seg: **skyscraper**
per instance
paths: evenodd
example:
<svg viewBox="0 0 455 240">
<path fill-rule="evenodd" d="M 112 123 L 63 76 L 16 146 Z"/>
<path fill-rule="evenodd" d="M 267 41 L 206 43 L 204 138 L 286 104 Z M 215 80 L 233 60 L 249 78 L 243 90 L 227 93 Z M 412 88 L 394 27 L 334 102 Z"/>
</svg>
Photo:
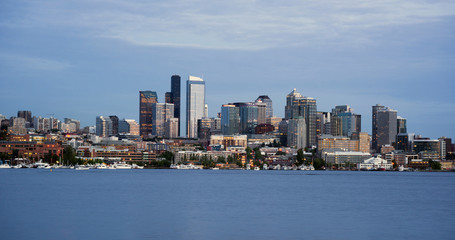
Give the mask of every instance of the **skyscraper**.
<svg viewBox="0 0 455 240">
<path fill-rule="evenodd" d="M 96 135 L 103 137 L 108 137 L 112 135 L 112 122 L 110 118 L 102 116 L 97 116 L 96 119 Z"/>
<path fill-rule="evenodd" d="M 288 121 L 287 144 L 289 147 L 296 147 L 297 149 L 304 148 L 307 146 L 306 142 L 307 138 L 306 129 L 306 122 L 305 120 L 302 116 L 301 118 L 297 118 L 291 119 Z"/>
<path fill-rule="evenodd" d="M 153 125 L 152 130 L 153 128 L 152 134 L 160 137 L 164 137 L 166 135 L 165 132 L 165 123 L 171 118 L 173 118 L 174 114 L 174 105 L 169 103 L 153 103 L 152 106 L 152 117 L 153 115 L 152 122 Z"/>
<path fill-rule="evenodd" d="M 116 135 L 120 132 L 118 132 L 119 124 L 119 118 L 117 116 L 113 115 L 114 116 L 109 116 L 110 120 L 111 118 L 112 124 L 112 135 Z"/>
<path fill-rule="evenodd" d="M 237 107 L 233 104 L 224 104 L 226 105 L 222 105 L 221 112 L 221 126 L 222 134 L 225 135 L 230 135 L 239 134 L 240 122 L 239 108 Z"/>
<path fill-rule="evenodd" d="M 331 134 L 334 136 L 346 136 L 350 137 L 353 133 L 357 133 L 361 132 L 361 115 L 355 114 L 350 106 L 346 105 L 341 105 L 335 107 L 332 111 L 331 118 L 330 123 L 331 121 Z"/>
<path fill-rule="evenodd" d="M 273 116 L 273 109 L 272 100 L 266 95 L 262 95 L 258 97 L 255 102 L 261 102 L 266 104 L 266 108 L 265 115 L 266 118 L 269 118 Z"/>
<path fill-rule="evenodd" d="M 26 123 L 26 127 L 33 127 L 32 115 L 31 111 L 18 111 L 17 116 L 17 117 L 22 118 L 24 118 Z"/>
<path fill-rule="evenodd" d="M 174 117 L 179 119 L 178 120 L 178 136 L 180 136 L 180 126 L 181 118 L 180 120 L 181 112 L 181 77 L 178 75 L 173 75 L 171 78 L 171 90 L 172 102 L 174 105 Z"/>
<path fill-rule="evenodd" d="M 405 118 L 398 116 L 397 117 L 397 134 L 403 133 L 407 133 L 407 129 L 406 124 L 407 121 L 406 118 Z"/>
<path fill-rule="evenodd" d="M 187 121 L 186 125 L 187 133 L 187 137 L 192 138 L 197 138 L 197 120 L 204 117 L 205 109 L 205 83 L 203 79 L 198 77 L 189 76 L 187 83 L 187 106 L 186 115 Z"/>
<path fill-rule="evenodd" d="M 380 152 L 379 151 L 380 146 L 378 146 L 378 130 L 379 124 L 377 119 L 378 111 L 381 110 L 385 109 L 385 107 L 379 104 L 374 105 L 376 106 L 372 106 L 372 142 L 371 146 L 376 152 Z"/>
<path fill-rule="evenodd" d="M 140 132 L 141 137 L 147 137 L 147 136 L 152 134 L 153 128 L 152 117 L 152 104 L 158 102 L 158 98 L 156 92 L 152 91 L 141 91 L 139 92 L 140 98 L 140 114 L 139 118 Z"/>
<path fill-rule="evenodd" d="M 392 145 L 393 142 L 395 142 L 397 133 L 397 111 L 389 108 L 384 108 L 386 109 L 378 110 L 377 113 L 377 143 L 376 150 L 379 151 L 382 146 L 385 145 Z"/>
<path fill-rule="evenodd" d="M 286 99 L 286 103 L 285 112 L 286 119 L 294 119 L 304 117 L 306 124 L 306 132 L 307 136 L 306 143 L 306 147 L 311 147 L 317 145 L 316 120 L 317 110 L 316 99 L 307 97 L 304 97 L 294 89 L 291 93 L 287 95 Z"/>
</svg>

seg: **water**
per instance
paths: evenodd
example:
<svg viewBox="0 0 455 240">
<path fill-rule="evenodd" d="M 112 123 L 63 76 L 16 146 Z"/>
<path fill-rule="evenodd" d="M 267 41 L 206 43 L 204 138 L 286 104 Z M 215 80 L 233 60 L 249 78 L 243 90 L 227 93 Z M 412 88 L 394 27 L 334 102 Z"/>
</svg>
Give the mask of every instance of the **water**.
<svg viewBox="0 0 455 240">
<path fill-rule="evenodd" d="M 44 169 L 0 169 L 0 239 L 342 239 L 455 239 L 455 233 L 455 177 L 455 173 L 405 172 L 254 171 L 230 170 L 100 170 L 78 171 L 67 169 L 49 171 Z"/>
</svg>

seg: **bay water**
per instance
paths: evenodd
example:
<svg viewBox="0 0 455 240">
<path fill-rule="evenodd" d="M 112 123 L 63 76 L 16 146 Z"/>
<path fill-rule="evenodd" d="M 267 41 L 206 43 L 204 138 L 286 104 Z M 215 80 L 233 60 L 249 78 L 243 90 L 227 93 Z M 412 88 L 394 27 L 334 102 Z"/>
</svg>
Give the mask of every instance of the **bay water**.
<svg viewBox="0 0 455 240">
<path fill-rule="evenodd" d="M 367 172 L 345 171 L 257 171 L 235 170 L 94 170 L 80 171 L 64 169 L 0 169 L 0 239 L 347 239 L 455 239 L 455 172 Z"/>
</svg>

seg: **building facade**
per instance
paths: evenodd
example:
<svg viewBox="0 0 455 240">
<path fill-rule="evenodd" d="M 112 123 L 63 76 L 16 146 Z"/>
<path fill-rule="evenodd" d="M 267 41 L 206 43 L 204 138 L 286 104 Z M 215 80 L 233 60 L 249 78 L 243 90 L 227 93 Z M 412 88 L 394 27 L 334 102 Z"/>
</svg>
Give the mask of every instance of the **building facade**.
<svg viewBox="0 0 455 240">
<path fill-rule="evenodd" d="M 186 124 L 187 136 L 189 138 L 197 138 L 197 120 L 204 117 L 205 109 L 205 83 L 203 79 L 198 77 L 189 76 L 187 83 L 187 110 L 186 114 L 187 120 Z"/>
<path fill-rule="evenodd" d="M 156 92 L 152 91 L 141 91 L 139 92 L 140 100 L 139 98 L 140 104 L 139 124 L 140 126 L 140 136 L 143 138 L 153 134 L 153 123 L 152 104 L 158 102 L 158 98 Z"/>
</svg>

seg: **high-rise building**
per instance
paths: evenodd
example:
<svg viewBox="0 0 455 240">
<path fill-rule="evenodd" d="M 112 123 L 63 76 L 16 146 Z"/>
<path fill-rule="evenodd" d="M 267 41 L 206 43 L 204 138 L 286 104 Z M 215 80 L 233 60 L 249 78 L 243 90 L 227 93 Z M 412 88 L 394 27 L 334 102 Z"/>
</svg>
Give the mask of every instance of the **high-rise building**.
<svg viewBox="0 0 455 240">
<path fill-rule="evenodd" d="M 148 135 L 152 135 L 153 130 L 152 115 L 152 104 L 158 102 L 158 98 L 156 92 L 152 91 L 141 91 L 139 92 L 140 98 L 140 114 L 139 118 L 140 132 L 140 136 L 144 138 L 148 136 Z"/>
<path fill-rule="evenodd" d="M 398 116 L 397 117 L 397 134 L 403 133 L 407 133 L 407 129 L 406 122 L 407 122 L 406 118 L 405 118 Z"/>
<path fill-rule="evenodd" d="M 17 116 L 17 117 L 22 118 L 24 118 L 26 123 L 26 126 L 24 127 L 33 127 L 32 115 L 31 111 L 18 111 Z"/>
<path fill-rule="evenodd" d="M 331 121 L 331 134 L 335 136 L 346 136 L 350 137 L 353 133 L 357 133 L 361 132 L 361 115 L 355 114 L 350 106 L 346 105 L 341 105 L 335 107 L 332 111 L 331 118 L 330 123 Z"/>
<path fill-rule="evenodd" d="M 112 122 L 110 118 L 102 116 L 97 116 L 96 119 L 96 135 L 103 137 L 108 137 L 112 135 Z"/>
<path fill-rule="evenodd" d="M 291 93 L 287 95 L 286 99 L 286 103 L 285 112 L 286 119 L 294 119 L 303 117 L 306 122 L 306 131 L 307 135 L 306 146 L 307 147 L 317 146 L 316 123 L 317 107 L 316 103 L 316 99 L 307 97 L 304 97 L 294 89 Z"/>
<path fill-rule="evenodd" d="M 287 141 L 287 145 L 290 147 L 294 147 L 298 149 L 307 147 L 306 141 L 307 139 L 306 129 L 307 130 L 306 126 L 306 122 L 304 118 L 295 118 L 293 119 L 289 119 L 288 124 Z"/>
<path fill-rule="evenodd" d="M 379 104 L 374 105 L 376 106 L 372 106 L 372 148 L 377 152 L 379 152 L 381 146 L 379 145 L 378 144 L 378 130 L 379 124 L 377 119 L 378 111 L 380 110 L 384 110 L 385 108 L 385 107 Z"/>
<path fill-rule="evenodd" d="M 177 138 L 178 136 L 179 128 L 178 130 L 179 123 L 179 119 L 177 118 L 170 118 L 166 121 L 165 126 L 165 138 L 170 139 Z"/>
<path fill-rule="evenodd" d="M 187 110 L 186 114 L 187 120 L 186 126 L 187 132 L 187 137 L 192 138 L 197 138 L 197 120 L 204 117 L 205 107 L 205 83 L 203 79 L 198 77 L 189 76 L 187 83 Z"/>
<path fill-rule="evenodd" d="M 178 136 L 180 136 L 180 126 L 181 118 L 180 120 L 181 112 L 181 77 L 178 75 L 173 75 L 171 78 L 171 92 L 172 102 L 169 102 L 174 104 L 174 117 L 179 119 L 178 120 Z"/>
<path fill-rule="evenodd" d="M 120 132 L 118 132 L 119 124 L 119 118 L 117 116 L 113 115 L 114 116 L 109 116 L 110 120 L 111 118 L 112 124 L 112 135 L 116 135 Z"/>
<path fill-rule="evenodd" d="M 255 102 L 261 102 L 266 104 L 266 108 L 265 115 L 266 118 L 269 118 L 273 116 L 273 109 L 272 100 L 266 95 L 262 95 L 258 97 Z M 261 123 L 262 125 L 262 122 Z"/>
<path fill-rule="evenodd" d="M 165 136 L 165 124 L 169 119 L 174 117 L 174 104 L 166 103 L 153 103 L 152 106 L 152 114 L 153 118 L 152 119 L 153 128 L 152 134 L 156 136 L 163 137 Z"/>
<path fill-rule="evenodd" d="M 76 132 L 80 130 L 80 121 L 75 119 L 68 118 L 64 118 L 64 122 L 67 124 L 73 123 L 75 124 Z"/>
<path fill-rule="evenodd" d="M 221 130 L 223 135 L 231 135 L 238 134 L 240 130 L 240 121 L 239 108 L 237 107 L 233 104 L 224 104 L 226 105 L 222 105 L 221 112 Z"/>
<path fill-rule="evenodd" d="M 241 102 L 239 103 L 235 103 L 233 104 L 239 108 L 240 126 L 240 133 L 243 134 L 254 134 L 254 130 L 255 128 L 258 124 L 258 107 L 255 103 L 245 102 Z"/>
<path fill-rule="evenodd" d="M 317 112 L 316 119 L 316 134 L 319 135 L 327 134 L 331 134 L 331 113 L 329 112 Z"/>
<path fill-rule="evenodd" d="M 139 135 L 139 126 L 137 122 L 135 120 L 131 119 L 124 119 L 119 121 L 119 130 L 118 130 L 120 134 L 124 134 Z"/>
<path fill-rule="evenodd" d="M 383 109 L 377 110 L 376 121 L 376 128 L 377 126 L 376 135 L 376 146 L 373 146 L 378 153 L 380 148 L 385 145 L 392 145 L 396 138 L 397 132 L 397 111 L 389 108 L 385 108 Z"/>
<path fill-rule="evenodd" d="M 415 138 L 415 134 L 413 133 L 398 133 L 396 139 L 396 145 L 395 149 L 398 150 L 404 151 L 404 152 L 408 153 L 412 152 L 413 146 L 413 142 Z"/>
</svg>

